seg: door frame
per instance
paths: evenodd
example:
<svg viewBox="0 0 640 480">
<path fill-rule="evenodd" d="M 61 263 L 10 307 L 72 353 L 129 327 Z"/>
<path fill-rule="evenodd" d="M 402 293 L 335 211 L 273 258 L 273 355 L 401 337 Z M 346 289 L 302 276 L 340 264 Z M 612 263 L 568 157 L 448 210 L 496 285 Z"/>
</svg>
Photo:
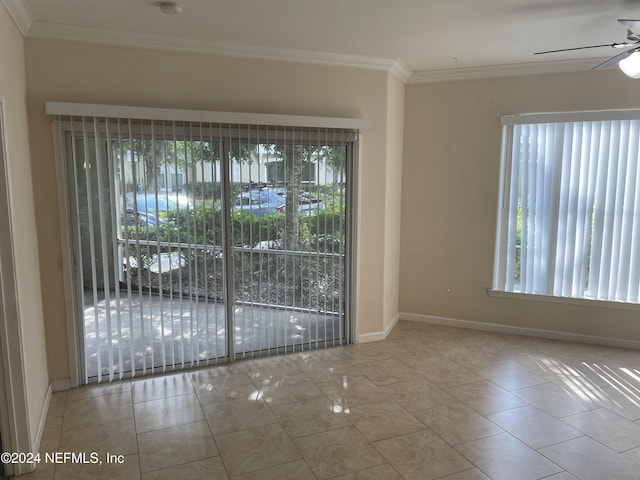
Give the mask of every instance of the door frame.
<svg viewBox="0 0 640 480">
<path fill-rule="evenodd" d="M 5 99 L 0 97 L 0 196 L 3 200 L 0 204 L 0 408 L 0 429 L 4 450 L 10 452 L 30 452 L 31 446 L 27 407 L 27 402 L 20 322 L 20 313 L 14 260 L 15 256 L 13 235 L 11 205 L 11 186 L 9 182 L 7 155 L 5 115 Z M 32 464 L 5 464 L 5 475 L 19 475 L 32 471 Z M 18 321 L 7 321 L 13 318 Z"/>
</svg>

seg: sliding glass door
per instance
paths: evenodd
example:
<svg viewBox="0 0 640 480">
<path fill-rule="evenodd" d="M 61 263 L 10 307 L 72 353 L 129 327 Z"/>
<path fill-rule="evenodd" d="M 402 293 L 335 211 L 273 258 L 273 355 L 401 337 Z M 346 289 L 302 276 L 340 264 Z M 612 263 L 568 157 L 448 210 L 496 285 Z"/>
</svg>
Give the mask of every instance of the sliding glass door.
<svg viewBox="0 0 640 480">
<path fill-rule="evenodd" d="M 76 298 L 85 383 L 175 370 L 260 355 L 269 355 L 349 343 L 349 326 L 350 181 L 356 142 L 355 131 L 228 125 L 84 117 L 69 117 L 56 120 L 66 167 L 75 266 Z"/>
<path fill-rule="evenodd" d="M 83 342 L 85 379 L 121 378 L 127 374 L 144 374 L 211 363 L 227 357 L 226 321 L 224 299 L 220 165 L 221 143 L 218 139 L 206 138 L 199 134 L 196 141 L 183 127 L 178 132 L 173 125 L 152 126 L 143 122 L 88 119 L 72 120 L 66 124 L 65 142 L 71 180 L 69 184 L 75 210 L 75 226 L 76 278 L 83 292 L 78 297 Z M 170 180 L 177 178 L 185 180 L 180 183 Z"/>
<path fill-rule="evenodd" d="M 346 171 L 350 152 L 342 136 L 313 132 L 289 130 L 274 133 L 266 138 L 257 132 L 255 138 L 262 138 L 259 144 L 241 138 L 232 143 L 232 152 L 248 150 L 252 156 L 251 168 L 242 168 L 241 159 L 232 157 L 232 181 L 233 255 L 234 353 L 242 358 L 266 352 L 290 352 L 339 344 L 345 340 L 346 301 L 347 205 Z"/>
</svg>

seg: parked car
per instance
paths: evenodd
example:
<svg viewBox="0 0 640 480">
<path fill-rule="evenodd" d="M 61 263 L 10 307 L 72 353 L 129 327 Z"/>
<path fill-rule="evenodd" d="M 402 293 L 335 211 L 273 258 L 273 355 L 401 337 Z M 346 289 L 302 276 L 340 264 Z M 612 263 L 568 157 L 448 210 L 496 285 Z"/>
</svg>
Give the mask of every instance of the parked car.
<svg viewBox="0 0 640 480">
<path fill-rule="evenodd" d="M 141 226 L 154 226 L 166 223 L 166 213 L 179 208 L 185 208 L 188 204 L 188 198 L 182 195 L 177 195 L 171 192 L 147 192 L 138 194 L 128 193 L 126 196 L 126 225 L 133 225 L 137 224 Z"/>
<path fill-rule="evenodd" d="M 257 188 L 244 191 L 234 197 L 232 204 L 232 208 L 235 212 L 239 210 L 250 212 L 260 217 L 270 213 L 277 212 L 285 213 L 286 207 L 286 203 L 287 189 L 282 187 L 269 187 L 267 188 Z M 324 210 L 325 206 L 322 200 L 312 197 L 305 192 L 300 192 L 298 210 L 299 214 L 307 216 L 316 215 L 322 210 Z"/>
<path fill-rule="evenodd" d="M 284 205 L 285 199 L 274 189 L 268 187 L 263 189 L 253 189 L 242 192 L 234 197 L 231 208 L 235 211 L 243 211 L 252 213 L 257 216 L 261 217 L 267 214 L 275 212 Z"/>
<path fill-rule="evenodd" d="M 322 200 L 304 195 L 299 196 L 299 202 L 298 211 L 300 215 L 307 216 L 317 215 L 319 212 L 324 210 L 325 208 L 324 202 Z M 278 210 L 283 213 L 284 213 L 286 209 L 284 204 Z"/>
</svg>

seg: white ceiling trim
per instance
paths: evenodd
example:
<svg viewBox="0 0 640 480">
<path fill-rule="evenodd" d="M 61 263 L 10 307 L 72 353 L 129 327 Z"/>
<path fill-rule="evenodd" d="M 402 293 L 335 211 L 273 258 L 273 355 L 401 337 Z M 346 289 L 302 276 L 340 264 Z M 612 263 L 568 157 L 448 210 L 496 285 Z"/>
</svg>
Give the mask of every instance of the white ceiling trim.
<svg viewBox="0 0 640 480">
<path fill-rule="evenodd" d="M 598 59 L 584 59 L 564 61 L 535 62 L 522 64 L 487 66 L 463 68 L 420 71 L 413 71 L 407 83 L 412 84 L 464 80 L 509 77 L 531 75 L 559 73 L 582 72 L 587 72 L 607 58 L 600 58 Z"/>
<path fill-rule="evenodd" d="M 240 57 L 246 57 L 270 60 L 362 68 L 389 71 L 405 82 L 409 79 L 410 71 L 403 63 L 396 59 L 306 50 L 243 45 L 217 42 L 207 40 L 165 36 L 134 32 L 130 32 L 48 23 L 36 21 L 31 26 L 26 35 L 27 38 L 87 42 L 132 47 L 150 48 L 177 51 L 183 51 Z"/>
<path fill-rule="evenodd" d="M 33 23 L 34 19 L 24 0 L 0 0 L 2 4 L 23 36 L 25 36 L 27 32 Z"/>
<path fill-rule="evenodd" d="M 370 69 L 388 71 L 404 82 L 410 84 L 508 77 L 543 74 L 578 72 L 587 72 L 605 58 L 539 62 L 419 71 L 413 71 L 399 59 L 366 56 L 318 51 L 226 43 L 200 39 L 195 39 L 85 27 L 34 21 L 23 0 L 0 0 L 5 6 L 20 29 L 26 31 L 26 38 L 87 42 L 127 47 L 135 47 L 200 53 L 302 63 Z"/>
</svg>

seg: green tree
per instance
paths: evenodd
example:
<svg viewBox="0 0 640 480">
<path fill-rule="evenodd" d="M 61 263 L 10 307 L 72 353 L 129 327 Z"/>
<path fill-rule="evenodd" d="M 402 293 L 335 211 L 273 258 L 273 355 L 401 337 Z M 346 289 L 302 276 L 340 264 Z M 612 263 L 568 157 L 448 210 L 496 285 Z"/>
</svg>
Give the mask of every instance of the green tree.
<svg viewBox="0 0 640 480">
<path fill-rule="evenodd" d="M 303 167 L 324 158 L 329 166 L 335 171 L 342 172 L 345 166 L 345 147 L 316 144 L 278 144 L 264 145 L 264 148 L 283 159 L 285 171 L 285 182 L 287 189 L 287 194 L 285 206 L 285 229 L 284 236 L 286 250 L 300 250 L 300 220 L 298 210 L 302 181 Z"/>
</svg>

